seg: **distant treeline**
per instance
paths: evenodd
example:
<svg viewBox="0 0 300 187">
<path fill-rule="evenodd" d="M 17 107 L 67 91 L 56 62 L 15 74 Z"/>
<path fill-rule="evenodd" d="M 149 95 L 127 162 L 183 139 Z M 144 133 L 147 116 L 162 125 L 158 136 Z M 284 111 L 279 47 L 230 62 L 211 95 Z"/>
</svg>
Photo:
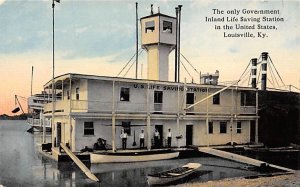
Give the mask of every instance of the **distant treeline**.
<svg viewBox="0 0 300 187">
<path fill-rule="evenodd" d="M 0 114 L 0 120 L 27 120 L 28 114 L 22 114 L 18 115 L 10 116 L 6 114 L 2 114 L 1 116 Z"/>
</svg>

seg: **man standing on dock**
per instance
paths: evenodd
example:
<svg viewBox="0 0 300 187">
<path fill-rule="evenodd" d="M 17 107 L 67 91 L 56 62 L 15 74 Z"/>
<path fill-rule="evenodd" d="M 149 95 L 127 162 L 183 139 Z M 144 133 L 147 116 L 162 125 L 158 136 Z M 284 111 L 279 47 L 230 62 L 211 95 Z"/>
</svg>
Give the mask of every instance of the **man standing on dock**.
<svg viewBox="0 0 300 187">
<path fill-rule="evenodd" d="M 171 147 L 172 135 L 171 129 L 168 129 L 167 140 L 167 144 L 169 148 Z"/>
<path fill-rule="evenodd" d="M 144 138 L 145 136 L 144 131 L 142 128 L 140 135 L 139 134 L 140 142 L 140 148 L 144 148 Z"/>
<path fill-rule="evenodd" d="M 121 137 L 122 141 L 122 149 L 125 150 L 126 149 L 127 141 L 127 134 L 123 128 L 121 131 L 120 139 Z"/>
</svg>

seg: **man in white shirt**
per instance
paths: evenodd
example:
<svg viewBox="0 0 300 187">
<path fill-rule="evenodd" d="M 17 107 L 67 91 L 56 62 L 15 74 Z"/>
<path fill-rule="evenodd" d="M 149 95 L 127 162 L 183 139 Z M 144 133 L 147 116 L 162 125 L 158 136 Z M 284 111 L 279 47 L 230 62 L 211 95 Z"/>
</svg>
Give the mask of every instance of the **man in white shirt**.
<svg viewBox="0 0 300 187">
<path fill-rule="evenodd" d="M 121 133 L 120 137 L 122 140 L 122 148 L 123 150 L 126 149 L 127 141 L 127 134 L 123 128 L 121 131 Z"/>
<path fill-rule="evenodd" d="M 172 135 L 171 129 L 168 129 L 167 138 L 167 142 L 169 149 L 171 147 Z"/>
<path fill-rule="evenodd" d="M 139 134 L 140 142 L 140 148 L 144 148 L 144 140 L 145 136 L 144 131 L 142 128 L 140 135 Z"/>
<path fill-rule="evenodd" d="M 158 148 L 159 146 L 159 137 L 160 135 L 157 129 L 155 129 L 154 136 L 154 144 L 155 148 Z"/>
</svg>

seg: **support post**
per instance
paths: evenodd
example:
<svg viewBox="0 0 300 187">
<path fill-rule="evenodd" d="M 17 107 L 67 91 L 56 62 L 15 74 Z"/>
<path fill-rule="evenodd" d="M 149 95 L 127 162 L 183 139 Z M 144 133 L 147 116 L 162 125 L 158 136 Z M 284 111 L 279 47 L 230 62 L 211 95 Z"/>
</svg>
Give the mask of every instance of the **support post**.
<svg viewBox="0 0 300 187">
<path fill-rule="evenodd" d="M 179 12 L 178 27 L 178 55 L 177 53 L 178 60 L 178 64 L 177 62 L 178 68 L 178 73 L 177 71 L 178 75 L 178 81 L 176 82 L 180 82 L 180 54 L 181 56 L 180 49 L 180 35 L 181 19 L 181 11 L 182 5 L 178 5 L 179 10 L 178 14 Z"/>
<path fill-rule="evenodd" d="M 175 34 L 176 38 L 175 51 L 175 69 L 174 67 L 175 71 L 175 77 L 174 75 L 175 79 L 175 82 L 178 82 L 177 78 L 177 74 L 178 66 L 177 68 L 178 60 L 177 56 L 178 54 L 178 44 L 177 46 L 178 42 L 178 7 L 175 8 L 176 14 L 176 25 Z"/>
<path fill-rule="evenodd" d="M 150 119 L 151 121 L 150 117 L 149 98 L 149 83 L 148 81 L 147 88 L 147 149 L 150 150 L 151 150 L 151 124 Z"/>
<path fill-rule="evenodd" d="M 208 131 L 209 126 L 208 128 L 208 124 L 209 122 L 208 109 L 208 98 L 206 101 L 206 133 L 205 133 L 207 137 L 206 140 L 207 138 L 207 145 L 209 148 L 210 142 L 210 140 L 208 139 L 210 139 Z M 206 97 L 208 97 L 208 86 L 207 89 Z"/>
<path fill-rule="evenodd" d="M 31 80 L 31 97 L 33 94 L 32 95 L 33 86 L 33 77 L 34 67 L 32 66 Z"/>
<path fill-rule="evenodd" d="M 115 139 L 116 128 L 115 125 L 115 81 L 113 81 L 112 92 L 112 151 L 115 152 L 116 152 Z"/>
<path fill-rule="evenodd" d="M 231 125 L 230 123 L 230 128 L 231 142 L 230 140 L 232 146 L 233 144 L 233 125 L 234 111 L 234 100 L 233 93 L 233 89 L 231 89 L 231 115 L 230 115 L 231 117 L 230 121 Z"/>
<path fill-rule="evenodd" d="M 43 143 L 46 143 L 46 136 L 45 138 L 46 134 L 46 129 L 45 122 L 46 122 L 44 117 L 43 116 L 43 109 L 41 109 L 40 113 L 41 111 L 40 116 L 40 121 L 42 124 L 43 129 L 42 140 Z"/>
<path fill-rule="evenodd" d="M 136 77 L 135 77 L 137 80 L 138 76 L 138 4 L 136 1 Z"/>
<path fill-rule="evenodd" d="M 75 151 L 75 147 L 73 143 L 73 134 L 74 132 L 75 134 L 75 130 L 73 133 L 72 121 L 71 115 L 72 109 L 72 99 L 71 95 L 72 81 L 71 75 L 70 73 L 69 82 L 69 95 L 66 96 L 69 97 L 69 117 L 70 133 L 70 146 L 72 151 Z"/>
<path fill-rule="evenodd" d="M 180 87 L 178 84 L 177 99 L 177 122 L 176 120 L 177 126 L 177 135 L 179 138 L 180 134 L 180 91 L 179 93 L 180 89 Z M 180 147 L 179 143 L 179 139 L 177 137 L 177 145 L 178 149 Z"/>
<path fill-rule="evenodd" d="M 258 98 L 258 89 L 256 89 L 256 116 L 255 131 L 255 143 L 259 144 L 258 143 L 259 141 L 258 138 L 258 116 L 259 118 L 258 111 L 258 107 L 259 103 Z"/>
</svg>

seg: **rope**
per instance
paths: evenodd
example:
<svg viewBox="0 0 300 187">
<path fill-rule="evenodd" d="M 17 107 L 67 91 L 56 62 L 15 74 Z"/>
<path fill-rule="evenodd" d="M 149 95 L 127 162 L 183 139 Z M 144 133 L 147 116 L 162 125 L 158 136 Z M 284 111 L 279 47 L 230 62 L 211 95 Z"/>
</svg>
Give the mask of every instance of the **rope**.
<svg viewBox="0 0 300 187">
<path fill-rule="evenodd" d="M 126 64 L 122 69 L 117 75 L 117 77 L 120 75 L 127 66 L 136 55 L 136 53 L 135 53 Z M 144 49 L 140 48 L 139 51 Z"/>
<path fill-rule="evenodd" d="M 130 66 L 129 68 L 123 76 L 124 78 L 132 67 L 134 63 L 135 65 L 136 60 L 134 61 L 133 62 Z M 139 50 L 141 51 L 138 53 L 138 57 L 143 51 L 144 50 Z"/>
<path fill-rule="evenodd" d="M 243 75 L 244 75 L 250 65 L 251 61 L 252 60 L 250 60 L 247 66 L 242 74 L 238 80 L 241 80 Z"/>
<path fill-rule="evenodd" d="M 180 62 L 190 77 L 193 79 L 193 78 L 189 72 L 186 67 L 181 60 Z"/>
<path fill-rule="evenodd" d="M 273 80 L 273 76 L 275 80 L 278 87 L 279 87 L 279 84 L 277 80 L 273 71 L 272 66 L 270 66 L 271 77 L 274 83 L 275 84 L 274 80 Z M 275 87 L 275 85 L 273 86 Z"/>
<path fill-rule="evenodd" d="M 245 72 L 242 74 L 245 74 L 241 76 L 238 80 L 243 80 L 249 73 L 250 75 L 251 69 L 247 70 L 246 68 L 247 71 L 243 71 Z M 250 76 L 249 77 L 250 79 Z"/>
<path fill-rule="evenodd" d="M 295 88 L 295 89 L 300 91 L 300 89 L 292 85 L 290 85 L 291 87 Z"/>
<path fill-rule="evenodd" d="M 284 86 L 285 84 L 282 79 L 280 75 L 272 61 L 270 55 L 269 58 L 276 72 L 280 79 L 283 84 Z"/>
<path fill-rule="evenodd" d="M 268 77 L 267 80 L 270 81 L 268 82 L 272 84 L 274 88 L 276 87 L 274 83 L 275 82 L 272 82 Z"/>
<path fill-rule="evenodd" d="M 198 72 L 196 68 L 188 61 L 190 60 L 186 60 L 188 59 L 182 54 L 181 55 L 188 63 L 194 70 L 196 72 L 199 74 L 201 73 L 199 72 Z"/>
</svg>

